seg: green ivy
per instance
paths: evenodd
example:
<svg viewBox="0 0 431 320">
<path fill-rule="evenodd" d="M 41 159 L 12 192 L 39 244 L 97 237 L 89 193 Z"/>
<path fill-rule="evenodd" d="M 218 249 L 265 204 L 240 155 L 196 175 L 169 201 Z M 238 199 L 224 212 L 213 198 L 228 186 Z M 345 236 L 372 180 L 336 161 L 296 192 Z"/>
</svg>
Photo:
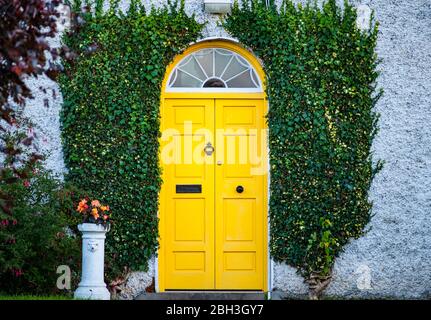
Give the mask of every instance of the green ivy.
<svg viewBox="0 0 431 320">
<path fill-rule="evenodd" d="M 373 177 L 383 164 L 378 162 L 373 165 L 371 150 L 372 141 L 376 133 L 378 116 L 373 109 L 382 92 L 376 89 L 375 81 L 378 75 L 376 68 L 378 61 L 375 51 L 378 30 L 373 18 L 368 31 L 360 31 L 356 25 L 356 9 L 346 2 L 343 10 L 336 6 L 335 0 L 329 0 L 320 8 L 316 5 L 296 6 L 289 0 L 284 1 L 278 10 L 272 0 L 267 8 L 266 1 L 248 0 L 240 6 L 236 2 L 231 14 L 224 20 L 224 27 L 242 43 L 248 46 L 262 59 L 267 77 L 267 93 L 270 105 L 268 116 L 271 177 L 270 193 L 271 254 L 278 261 L 284 261 L 295 267 L 308 279 L 330 275 L 334 260 L 349 240 L 361 236 L 371 216 L 372 204 L 367 197 Z"/>
<path fill-rule="evenodd" d="M 107 252 L 108 260 L 118 271 L 125 267 L 135 270 L 145 270 L 150 257 L 155 254 L 158 244 L 158 195 L 161 183 L 158 161 L 159 141 L 159 111 L 161 87 L 167 66 L 174 57 L 200 36 L 202 25 L 196 22 L 194 17 L 185 15 L 183 0 L 179 6 L 176 1 L 161 9 L 152 9 L 148 14 L 138 0 L 133 0 L 127 12 L 123 13 L 118 8 L 118 1 L 111 0 L 109 12 L 102 11 L 103 0 L 82 2 L 77 0 L 71 3 L 76 20 L 75 29 L 64 36 L 63 41 L 77 55 L 75 59 L 64 61 L 65 71 L 59 81 L 64 99 L 61 115 L 63 147 L 68 173 L 66 179 L 79 187 L 91 191 L 100 201 L 110 205 L 113 216 L 113 227 L 108 236 Z M 81 8 L 86 5 L 94 9 L 81 13 Z"/>
</svg>

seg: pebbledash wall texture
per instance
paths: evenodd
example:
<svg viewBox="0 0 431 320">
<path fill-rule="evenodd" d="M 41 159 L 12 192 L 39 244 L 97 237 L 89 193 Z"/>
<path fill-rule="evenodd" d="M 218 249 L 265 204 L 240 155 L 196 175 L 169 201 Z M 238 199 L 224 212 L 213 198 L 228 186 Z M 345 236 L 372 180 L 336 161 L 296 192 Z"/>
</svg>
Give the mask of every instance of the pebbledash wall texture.
<svg viewBox="0 0 431 320">
<path fill-rule="evenodd" d="M 362 14 L 359 22 L 366 23 L 370 9 L 375 11 L 375 15 L 380 24 L 377 52 L 382 61 L 379 67 L 382 72 L 377 83 L 386 91 L 376 107 L 380 115 L 380 131 L 373 144 L 374 159 L 385 159 L 385 166 L 375 179 L 369 196 L 374 203 L 373 211 L 374 215 L 369 225 L 369 232 L 360 239 L 351 241 L 335 262 L 333 280 L 324 295 L 349 298 L 353 297 L 382 298 L 388 297 L 405 298 L 431 298 L 431 74 L 431 0 L 351 0 Z M 50 89 L 45 93 L 36 90 L 35 99 L 29 101 L 28 115 L 38 124 L 38 147 L 49 155 L 45 165 L 61 176 L 67 170 L 64 165 L 60 135 L 59 113 L 62 103 L 62 97 L 57 84 L 46 78 L 41 78 L 30 82 L 35 90 L 42 86 Z M 284 264 L 271 263 L 271 286 L 274 297 L 299 297 L 307 294 L 307 287 L 295 269 Z M 203 37 L 231 37 L 218 23 L 220 16 L 203 13 L 203 0 L 185 0 L 187 13 L 195 13 L 199 22 L 207 22 Z M 131 299 L 143 291 L 151 284 L 156 274 L 156 260 L 152 259 L 148 272 L 135 272 L 130 276 L 119 298 Z M 147 7 L 164 5 L 165 0 L 143 0 Z M 127 9 L 129 1 L 122 1 L 121 8 Z M 52 43 L 59 45 L 60 41 L 58 36 Z"/>
</svg>

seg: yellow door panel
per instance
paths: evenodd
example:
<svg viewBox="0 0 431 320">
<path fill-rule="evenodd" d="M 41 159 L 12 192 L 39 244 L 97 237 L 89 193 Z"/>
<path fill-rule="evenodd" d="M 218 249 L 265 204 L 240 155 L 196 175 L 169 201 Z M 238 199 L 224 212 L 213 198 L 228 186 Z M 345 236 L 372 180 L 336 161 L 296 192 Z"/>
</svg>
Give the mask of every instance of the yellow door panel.
<svg viewBox="0 0 431 320">
<path fill-rule="evenodd" d="M 214 99 L 195 100 L 187 99 L 166 99 L 164 103 L 162 118 L 163 122 L 163 129 L 161 141 L 161 160 L 163 167 L 163 207 L 163 228 L 160 240 L 163 248 L 164 274 L 164 289 L 213 289 L 215 280 L 214 267 L 214 168 L 212 159 L 204 153 L 205 143 L 213 143 L 211 133 L 214 129 Z M 190 187 L 194 188 L 198 187 L 198 192 L 194 191 L 190 194 Z"/>
<path fill-rule="evenodd" d="M 256 117 L 255 112 L 256 114 L 255 106 L 251 105 L 247 105 L 243 106 L 228 106 L 224 107 L 224 122 L 223 120 L 225 126 L 233 126 L 237 127 L 239 125 L 243 126 L 248 125 L 254 126 L 256 121 Z"/>
<path fill-rule="evenodd" d="M 175 214 L 174 218 L 175 232 L 175 241 L 196 241 L 205 242 L 205 199 L 174 199 L 174 210 Z M 192 224 L 193 228 L 190 227 Z"/>
<path fill-rule="evenodd" d="M 224 224 L 224 240 L 228 242 L 231 241 L 254 241 L 255 237 L 255 203 L 254 199 L 224 199 L 223 204 Z"/>
<path fill-rule="evenodd" d="M 242 100 L 216 99 L 216 187 L 215 200 L 216 210 L 215 233 L 216 289 L 231 289 L 264 290 L 264 238 L 266 206 L 264 200 L 266 171 L 258 169 L 266 166 L 266 149 L 264 129 L 264 100 Z"/>
</svg>

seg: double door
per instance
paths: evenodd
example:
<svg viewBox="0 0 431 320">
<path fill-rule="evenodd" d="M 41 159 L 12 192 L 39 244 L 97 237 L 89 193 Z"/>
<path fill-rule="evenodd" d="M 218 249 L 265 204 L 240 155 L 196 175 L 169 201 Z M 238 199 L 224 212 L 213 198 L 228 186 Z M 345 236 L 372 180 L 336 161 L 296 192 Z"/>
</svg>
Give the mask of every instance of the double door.
<svg viewBox="0 0 431 320">
<path fill-rule="evenodd" d="M 162 290 L 263 290 L 266 266 L 266 191 L 267 168 L 264 105 L 264 99 L 165 99 L 162 111 L 161 163 L 163 172 L 163 182 L 161 195 L 160 230 L 159 272 L 163 278 Z"/>
</svg>

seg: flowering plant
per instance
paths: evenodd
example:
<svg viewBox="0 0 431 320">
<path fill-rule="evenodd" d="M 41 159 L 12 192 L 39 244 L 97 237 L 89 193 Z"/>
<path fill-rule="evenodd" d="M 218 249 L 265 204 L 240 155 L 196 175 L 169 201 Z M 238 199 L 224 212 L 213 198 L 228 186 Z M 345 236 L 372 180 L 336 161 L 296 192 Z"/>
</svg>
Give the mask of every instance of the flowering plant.
<svg viewBox="0 0 431 320">
<path fill-rule="evenodd" d="M 102 224 L 106 227 L 110 222 L 110 209 L 108 205 L 103 205 L 97 200 L 92 200 L 89 204 L 89 199 L 84 198 L 80 201 L 76 210 L 78 212 L 83 215 L 83 223 L 89 223 Z"/>
</svg>

